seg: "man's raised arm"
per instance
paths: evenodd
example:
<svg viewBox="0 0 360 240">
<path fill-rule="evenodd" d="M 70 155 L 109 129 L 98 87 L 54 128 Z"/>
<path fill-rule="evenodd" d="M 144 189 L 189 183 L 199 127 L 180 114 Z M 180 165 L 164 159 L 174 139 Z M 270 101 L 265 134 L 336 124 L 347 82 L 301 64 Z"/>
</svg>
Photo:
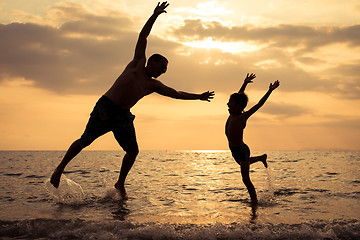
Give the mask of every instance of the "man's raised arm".
<svg viewBox="0 0 360 240">
<path fill-rule="evenodd" d="M 155 21 L 160 14 L 165 12 L 166 13 L 165 9 L 169 4 L 166 2 L 161 2 L 163 3 L 158 3 L 153 13 L 149 19 L 147 21 L 139 34 L 139 37 L 136 45 L 134 59 L 138 59 L 145 58 L 145 53 L 147 42 L 147 38 L 149 35 L 153 25 Z"/>
</svg>

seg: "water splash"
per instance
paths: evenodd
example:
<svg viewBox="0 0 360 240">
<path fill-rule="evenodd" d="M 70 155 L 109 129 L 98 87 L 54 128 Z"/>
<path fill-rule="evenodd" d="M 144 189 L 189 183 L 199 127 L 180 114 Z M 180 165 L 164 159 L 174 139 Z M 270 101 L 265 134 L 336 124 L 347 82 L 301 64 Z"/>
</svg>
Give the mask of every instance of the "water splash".
<svg viewBox="0 0 360 240">
<path fill-rule="evenodd" d="M 267 167 L 269 168 L 266 168 L 267 175 L 268 189 L 269 194 L 273 196 L 274 194 L 274 182 L 273 173 L 270 166 Z"/>
<path fill-rule="evenodd" d="M 104 190 L 103 194 L 102 195 L 101 200 L 105 201 L 108 200 L 121 200 L 121 197 L 119 191 L 114 187 L 114 183 L 115 182 L 107 180 L 112 178 L 110 174 L 109 176 L 109 171 L 107 168 L 103 167 L 102 167 L 100 171 L 99 177 L 101 180 L 102 186 Z"/>
<path fill-rule="evenodd" d="M 262 193 L 262 195 L 260 199 L 259 200 L 259 204 L 263 206 L 272 205 L 274 204 L 274 200 L 275 192 L 274 182 L 273 173 L 269 165 L 267 169 L 266 167 L 267 179 L 267 181 L 268 185 L 266 191 Z"/>
<path fill-rule="evenodd" d="M 56 202 L 60 203 L 71 204 L 79 204 L 84 203 L 85 197 L 85 195 L 81 186 L 77 183 L 69 179 L 64 175 L 62 175 L 59 186 L 60 187 L 56 188 L 50 183 L 50 179 L 48 179 L 45 183 L 45 187 L 49 194 L 54 198 Z"/>
<path fill-rule="evenodd" d="M 121 200 L 121 197 L 118 190 L 114 188 L 107 188 L 104 194 L 103 199 L 104 200 Z"/>
</svg>

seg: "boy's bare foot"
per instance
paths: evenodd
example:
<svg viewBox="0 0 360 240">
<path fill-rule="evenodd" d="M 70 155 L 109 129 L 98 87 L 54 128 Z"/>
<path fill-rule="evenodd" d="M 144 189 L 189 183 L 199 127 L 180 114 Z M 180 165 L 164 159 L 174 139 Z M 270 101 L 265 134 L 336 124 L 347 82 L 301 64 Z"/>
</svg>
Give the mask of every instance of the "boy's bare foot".
<svg viewBox="0 0 360 240">
<path fill-rule="evenodd" d="M 124 185 L 121 185 L 118 181 L 114 186 L 119 192 L 120 196 L 122 200 L 127 200 L 128 198 Z"/>
<path fill-rule="evenodd" d="M 56 188 L 60 187 L 59 186 L 61 176 L 62 172 L 58 170 L 60 169 L 56 168 L 50 179 L 50 183 Z"/>
<path fill-rule="evenodd" d="M 265 167 L 267 168 L 268 167 L 267 160 L 267 154 L 263 154 L 265 155 L 262 155 L 263 159 L 262 161 Z"/>
</svg>

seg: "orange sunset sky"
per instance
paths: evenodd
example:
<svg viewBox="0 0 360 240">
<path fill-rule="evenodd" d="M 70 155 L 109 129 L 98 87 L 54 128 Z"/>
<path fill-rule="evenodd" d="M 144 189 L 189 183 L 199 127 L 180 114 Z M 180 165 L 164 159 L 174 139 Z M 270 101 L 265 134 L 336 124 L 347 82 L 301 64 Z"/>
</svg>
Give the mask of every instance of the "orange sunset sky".
<svg viewBox="0 0 360 240">
<path fill-rule="evenodd" d="M 228 114 L 226 105 L 229 95 L 239 89 L 247 72 L 254 72 L 258 76 L 246 90 L 250 100 L 248 107 L 254 105 L 267 90 L 269 83 L 278 79 L 282 84 L 270 97 L 268 101 L 248 122 L 244 138 L 252 150 L 344 149 L 360 150 L 360 2 L 356 0 L 320 0 L 316 1 L 262 0 L 242 1 L 236 0 L 212 1 L 172 0 L 166 14 L 159 15 L 148 40 L 147 57 L 156 52 L 162 54 L 169 59 L 168 72 L 158 78 L 165 84 L 178 90 L 199 93 L 212 89 L 216 94 L 212 102 L 176 100 L 153 94 L 142 99 L 131 111 L 136 116 L 135 123 L 140 150 L 227 149 L 224 127 Z M 51 0 L 0 0 L 0 150 L 66 150 L 70 144 L 82 134 L 90 113 L 96 101 L 112 84 L 132 57 L 138 33 L 156 6 L 157 1 L 111 0 L 71 0 L 67 1 Z M 94 142 L 87 150 L 116 150 L 120 149 L 112 134 L 108 133 Z"/>
</svg>

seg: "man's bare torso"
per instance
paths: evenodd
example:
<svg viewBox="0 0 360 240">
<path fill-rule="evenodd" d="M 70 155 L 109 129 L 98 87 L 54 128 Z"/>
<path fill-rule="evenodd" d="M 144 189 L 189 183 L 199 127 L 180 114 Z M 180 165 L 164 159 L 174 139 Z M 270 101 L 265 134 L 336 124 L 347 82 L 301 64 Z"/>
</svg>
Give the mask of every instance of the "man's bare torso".
<svg viewBox="0 0 360 240">
<path fill-rule="evenodd" d="M 154 86 L 156 83 L 156 81 L 145 75 L 145 59 L 130 62 L 125 69 L 117 79 L 112 86 L 104 95 L 106 96 L 118 105 L 124 108 L 129 109 L 135 105 L 139 100 L 150 93 L 154 92 Z"/>
</svg>

